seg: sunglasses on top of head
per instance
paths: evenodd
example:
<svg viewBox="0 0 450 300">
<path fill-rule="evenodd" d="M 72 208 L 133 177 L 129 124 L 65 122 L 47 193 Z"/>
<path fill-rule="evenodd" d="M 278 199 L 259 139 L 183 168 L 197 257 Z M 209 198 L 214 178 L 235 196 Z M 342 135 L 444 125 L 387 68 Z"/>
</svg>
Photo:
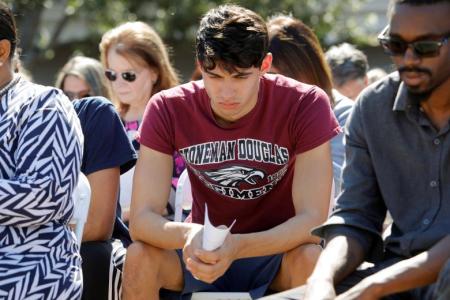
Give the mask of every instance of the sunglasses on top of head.
<svg viewBox="0 0 450 300">
<path fill-rule="evenodd" d="M 119 73 L 120 75 L 124 80 L 128 82 L 132 82 L 136 80 L 136 73 L 132 71 L 126 71 L 128 72 L 123 72 Z M 118 73 L 112 70 L 108 69 L 105 72 L 105 74 L 106 78 L 110 81 L 114 81 L 117 79 Z"/>
<path fill-rule="evenodd" d="M 384 50 L 387 55 L 393 56 L 397 56 L 404 55 L 408 48 L 411 47 L 416 55 L 419 57 L 432 57 L 440 55 L 440 49 L 443 45 L 447 44 L 449 39 L 450 33 L 445 33 L 442 37 L 437 39 L 421 40 L 413 42 L 406 42 L 400 38 L 388 36 L 389 26 L 388 26 L 379 34 L 378 39 L 380 44 Z"/>
</svg>

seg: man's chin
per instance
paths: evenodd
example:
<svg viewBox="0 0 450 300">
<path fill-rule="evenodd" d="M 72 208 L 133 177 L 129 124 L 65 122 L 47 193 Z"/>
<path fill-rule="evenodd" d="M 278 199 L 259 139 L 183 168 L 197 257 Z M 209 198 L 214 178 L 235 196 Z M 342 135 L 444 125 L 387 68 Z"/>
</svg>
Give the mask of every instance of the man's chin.
<svg viewBox="0 0 450 300">
<path fill-rule="evenodd" d="M 428 99 L 432 92 L 432 89 L 426 89 L 419 86 L 410 86 L 406 85 L 408 92 L 410 98 L 411 98 L 417 102 L 417 103 L 425 101 Z"/>
</svg>

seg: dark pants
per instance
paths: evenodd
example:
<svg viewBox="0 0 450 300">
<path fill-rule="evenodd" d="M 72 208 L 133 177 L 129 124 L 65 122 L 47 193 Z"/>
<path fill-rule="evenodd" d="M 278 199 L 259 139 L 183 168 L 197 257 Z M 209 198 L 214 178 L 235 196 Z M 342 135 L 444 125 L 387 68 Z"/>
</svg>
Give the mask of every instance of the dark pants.
<svg viewBox="0 0 450 300">
<path fill-rule="evenodd" d="M 119 295 L 121 291 L 121 277 L 124 258 L 126 253 L 120 240 L 111 239 L 107 241 L 100 241 L 86 242 L 82 243 L 80 251 L 82 259 L 83 283 L 83 287 L 82 300 L 88 300 L 119 299 Z M 108 295 L 112 295 L 109 299 Z"/>
<path fill-rule="evenodd" d="M 177 250 L 178 255 L 183 269 L 184 287 L 182 293 L 174 292 L 162 289 L 160 293 L 161 299 L 168 300 L 187 300 L 191 299 L 191 294 L 197 292 L 248 292 L 253 299 L 258 299 L 264 295 L 277 274 L 281 265 L 283 254 L 279 254 L 267 256 L 240 259 L 233 262 L 223 276 L 219 278 L 214 282 L 210 284 L 201 281 L 194 278 L 191 273 L 187 270 L 182 257 L 182 250 Z"/>
<path fill-rule="evenodd" d="M 437 282 L 434 284 L 402 293 L 392 295 L 382 298 L 385 300 L 401 300 L 405 299 L 412 300 L 450 300 L 450 260 L 448 260 L 439 275 Z M 363 279 L 401 260 L 398 258 L 391 258 L 373 267 L 355 271 L 336 287 L 337 294 L 341 294 L 355 285 Z M 305 286 L 301 286 L 290 290 L 262 298 L 265 300 L 285 300 L 302 299 L 305 292 Z"/>
<path fill-rule="evenodd" d="M 390 295 L 383 298 L 385 300 L 433 300 L 450 299 L 450 290 L 449 286 L 450 282 L 450 261 L 447 261 L 446 265 L 442 269 L 436 283 L 404 292 Z M 335 287 L 337 294 L 341 294 L 355 285 L 365 278 L 374 274 L 381 270 L 386 268 L 404 259 L 402 258 L 393 256 L 371 267 L 356 271 L 351 274 Z M 447 298 L 443 295 L 446 294 Z"/>
<path fill-rule="evenodd" d="M 438 279 L 436 285 L 433 295 L 432 299 L 435 300 L 446 300 L 450 299 L 450 259 L 449 259 L 444 267 L 441 271 Z"/>
</svg>

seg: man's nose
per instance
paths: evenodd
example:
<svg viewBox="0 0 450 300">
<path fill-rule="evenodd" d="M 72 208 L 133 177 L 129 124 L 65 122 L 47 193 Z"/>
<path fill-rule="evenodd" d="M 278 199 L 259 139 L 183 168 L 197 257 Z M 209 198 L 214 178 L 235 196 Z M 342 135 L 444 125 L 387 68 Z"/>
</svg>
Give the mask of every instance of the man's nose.
<svg viewBox="0 0 450 300">
<path fill-rule="evenodd" d="M 404 64 L 407 66 L 415 66 L 419 64 L 421 60 L 420 56 L 416 54 L 413 48 L 410 44 L 403 55 Z"/>
<path fill-rule="evenodd" d="M 226 99 L 232 99 L 235 93 L 235 88 L 233 84 L 230 81 L 226 80 L 222 83 L 224 84 L 221 84 L 220 91 L 221 98 Z"/>
</svg>

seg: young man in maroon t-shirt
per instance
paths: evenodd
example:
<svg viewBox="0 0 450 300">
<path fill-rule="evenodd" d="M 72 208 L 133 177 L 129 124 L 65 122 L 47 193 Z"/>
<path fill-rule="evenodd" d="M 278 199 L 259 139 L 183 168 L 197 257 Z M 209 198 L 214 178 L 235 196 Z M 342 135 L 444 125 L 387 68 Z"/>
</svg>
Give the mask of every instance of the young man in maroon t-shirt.
<svg viewBox="0 0 450 300">
<path fill-rule="evenodd" d="M 267 52 L 268 39 L 265 21 L 252 11 L 233 5 L 225 5 L 209 11 L 202 20 L 197 36 L 197 57 L 204 81 L 193 82 L 156 94 L 149 103 L 140 130 L 141 150 L 134 178 L 130 225 L 130 231 L 135 242 L 128 248 L 123 285 L 125 299 L 158 299 L 160 288 L 179 292 L 187 299 L 193 291 L 249 291 L 253 298 L 261 297 L 269 289 L 280 291 L 305 283 L 320 253 L 319 240 L 310 235 L 311 228 L 320 224 L 327 218 L 332 182 L 332 168 L 329 140 L 340 131 L 325 93 L 317 87 L 300 83 L 282 76 L 265 75 L 271 69 L 272 55 Z M 162 217 L 168 197 L 172 166 L 172 152 L 178 150 L 186 161 L 193 194 L 192 223 L 170 222 Z M 222 246 L 211 252 L 201 248 L 206 203 L 211 224 L 229 226 L 236 218 L 236 223 Z"/>
</svg>

